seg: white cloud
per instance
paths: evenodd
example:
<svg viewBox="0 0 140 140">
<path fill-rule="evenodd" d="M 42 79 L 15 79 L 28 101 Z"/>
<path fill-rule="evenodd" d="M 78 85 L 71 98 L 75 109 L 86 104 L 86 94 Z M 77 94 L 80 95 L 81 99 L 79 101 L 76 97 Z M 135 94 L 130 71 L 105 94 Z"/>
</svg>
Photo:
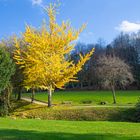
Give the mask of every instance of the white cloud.
<svg viewBox="0 0 140 140">
<path fill-rule="evenodd" d="M 32 0 L 32 4 L 35 5 L 41 5 L 43 1 L 44 0 Z"/>
<path fill-rule="evenodd" d="M 140 29 L 140 23 L 128 22 L 130 21 L 124 20 L 126 21 L 122 21 L 122 22 L 118 27 L 114 28 L 119 31 L 126 32 L 130 32 L 128 33 L 134 32 L 138 32 Z"/>
</svg>

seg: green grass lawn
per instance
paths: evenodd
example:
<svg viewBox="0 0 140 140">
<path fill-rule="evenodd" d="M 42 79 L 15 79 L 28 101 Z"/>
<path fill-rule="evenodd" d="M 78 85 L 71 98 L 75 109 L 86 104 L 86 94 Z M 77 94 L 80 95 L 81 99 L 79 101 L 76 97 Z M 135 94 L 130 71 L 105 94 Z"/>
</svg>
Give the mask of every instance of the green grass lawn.
<svg viewBox="0 0 140 140">
<path fill-rule="evenodd" d="M 135 139 L 140 140 L 140 124 L 136 123 L 116 122 L 99 122 L 71 121 L 54 121 L 36 120 L 20 119 L 16 120 L 5 118 L 1 118 L 0 121 L 0 140 L 130 140 Z"/>
<path fill-rule="evenodd" d="M 100 104 L 101 101 L 105 101 L 109 103 L 107 104 L 112 104 L 113 100 L 112 99 L 112 95 L 111 91 L 58 91 L 60 92 L 55 92 L 53 95 L 53 103 L 61 104 L 62 102 L 67 101 L 72 101 L 72 104 L 75 105 L 80 105 L 84 104 L 82 102 L 87 100 L 91 100 L 92 101 L 92 105 L 95 105 Z M 140 91 L 116 91 L 117 103 L 119 105 L 134 105 L 138 100 L 139 95 L 140 97 Z M 48 102 L 47 101 L 47 92 L 45 93 L 37 93 L 35 96 L 36 99 L 44 101 Z M 28 93 L 23 95 L 26 97 L 28 97 L 31 95 Z"/>
</svg>

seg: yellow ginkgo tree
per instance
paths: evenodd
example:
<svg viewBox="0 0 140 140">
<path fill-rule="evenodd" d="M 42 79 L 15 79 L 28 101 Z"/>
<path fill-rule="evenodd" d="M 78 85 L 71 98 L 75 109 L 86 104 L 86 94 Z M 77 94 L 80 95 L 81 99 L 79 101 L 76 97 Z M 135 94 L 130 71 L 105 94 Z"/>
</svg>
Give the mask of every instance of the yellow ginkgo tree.
<svg viewBox="0 0 140 140">
<path fill-rule="evenodd" d="M 78 30 L 73 29 L 70 24 L 69 22 L 64 22 L 60 25 L 57 24 L 56 19 L 56 4 L 50 4 L 46 9 L 47 12 L 49 17 L 49 21 L 48 25 L 44 24 L 43 24 L 41 28 L 39 29 L 38 30 L 30 26 L 26 26 L 26 30 L 23 34 L 23 43 L 25 47 L 22 49 L 20 46 L 20 44 L 17 39 L 15 39 L 15 43 L 16 49 L 14 53 L 14 60 L 15 58 L 17 64 L 23 69 L 24 77 L 25 77 L 24 82 L 24 86 L 28 89 L 34 89 L 38 88 L 48 90 L 48 107 L 51 107 L 51 103 L 52 91 L 54 91 L 56 87 L 57 88 L 62 89 L 66 83 L 70 82 L 71 81 L 77 81 L 76 74 L 80 71 L 87 60 L 89 60 L 94 51 L 94 49 L 93 49 L 88 53 L 84 56 L 80 55 L 80 59 L 78 63 L 75 64 L 72 60 L 69 59 L 72 51 L 73 50 L 75 45 L 74 41 L 78 39 L 79 34 L 82 32 L 85 27 L 85 25 L 84 25 Z"/>
</svg>

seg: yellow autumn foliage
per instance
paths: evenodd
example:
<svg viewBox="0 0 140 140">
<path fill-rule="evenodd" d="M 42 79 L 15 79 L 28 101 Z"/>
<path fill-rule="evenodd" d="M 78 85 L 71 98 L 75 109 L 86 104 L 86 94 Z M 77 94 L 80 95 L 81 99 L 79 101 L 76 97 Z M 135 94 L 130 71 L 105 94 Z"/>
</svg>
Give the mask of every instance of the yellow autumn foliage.
<svg viewBox="0 0 140 140">
<path fill-rule="evenodd" d="M 82 68 L 82 67 L 88 59 L 89 60 L 94 51 L 94 49 L 93 49 L 88 53 L 84 56 L 80 55 L 80 59 L 78 63 L 76 64 L 71 60 L 69 60 L 69 56 L 74 48 L 75 44 L 73 42 L 78 39 L 79 34 L 82 32 L 85 27 L 85 25 L 84 25 L 78 30 L 73 29 L 70 24 L 70 22 L 64 22 L 60 25 L 57 24 L 56 19 L 56 5 L 50 4 L 47 8 L 46 10 L 48 14 L 49 18 L 49 22 L 47 26 L 44 23 L 42 26 L 39 30 L 33 28 L 33 27 L 26 25 L 26 29 L 24 33 L 23 34 L 23 38 L 22 43 L 24 44 L 24 48 L 21 48 L 20 42 L 16 39 L 15 38 L 15 43 L 16 49 L 14 53 L 14 60 L 15 58 L 17 64 L 23 69 L 23 72 L 25 76 L 24 85 L 27 89 L 34 88 L 49 89 L 53 90 L 56 88 L 63 88 L 65 84 L 71 81 L 77 81 L 77 78 L 75 76 Z"/>
</svg>

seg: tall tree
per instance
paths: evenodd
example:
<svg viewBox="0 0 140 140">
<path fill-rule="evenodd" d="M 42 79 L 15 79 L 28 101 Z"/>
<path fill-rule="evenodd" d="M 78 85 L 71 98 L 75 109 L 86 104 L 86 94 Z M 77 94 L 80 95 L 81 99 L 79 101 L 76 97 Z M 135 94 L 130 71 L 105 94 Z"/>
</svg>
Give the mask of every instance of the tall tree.
<svg viewBox="0 0 140 140">
<path fill-rule="evenodd" d="M 132 67 L 132 72 L 134 76 L 136 83 L 133 84 L 137 87 L 139 86 L 137 86 L 140 82 L 140 76 L 139 72 L 140 68 L 139 63 L 139 52 L 138 50 L 140 41 L 139 43 L 139 39 L 140 37 L 139 33 L 135 34 L 127 34 L 121 33 L 120 35 L 115 38 L 112 44 L 113 48 L 113 51 L 115 55 L 116 56 L 123 60 L 127 63 Z"/>
<path fill-rule="evenodd" d="M 20 100 L 21 99 L 21 95 L 23 88 L 23 77 L 22 68 L 21 70 L 17 64 L 15 67 L 15 71 L 16 71 L 14 75 L 11 77 L 11 81 L 13 88 L 14 93 L 16 98 L 18 99 L 16 100 Z M 13 35 L 5 39 L 2 39 L 0 43 L 1 46 L 6 49 L 7 52 L 9 52 L 11 60 L 12 58 L 13 60 L 13 56 L 15 48 L 15 45 L 14 38 L 17 36 Z M 22 49 L 24 48 L 24 44 L 20 44 L 20 45 Z M 18 39 L 20 43 L 20 41 L 22 39 Z"/>
<path fill-rule="evenodd" d="M 115 90 L 115 86 L 119 85 L 118 84 L 122 86 L 125 86 L 133 81 L 133 75 L 131 74 L 131 70 L 129 66 L 123 61 L 117 57 L 113 56 L 115 57 L 107 56 L 103 56 L 98 59 L 96 71 L 100 81 L 102 82 L 100 83 L 106 87 L 110 88 L 112 91 L 113 97 L 113 101 L 115 105 L 116 103 L 116 97 Z"/>
<path fill-rule="evenodd" d="M 11 88 L 10 83 L 11 77 L 14 73 L 15 67 L 13 66 L 15 66 L 11 58 L 10 59 L 10 55 L 3 49 L 5 48 L 0 47 L 0 114 L 3 115 L 7 115 L 8 112 L 9 102 L 10 86 Z"/>
<path fill-rule="evenodd" d="M 77 39 L 79 35 L 85 27 L 85 25 L 84 25 L 78 30 L 73 29 L 70 24 L 69 22 L 64 22 L 60 25 L 57 24 L 56 19 L 56 12 L 57 14 L 56 8 L 57 8 L 56 4 L 51 4 L 46 8 L 49 18 L 49 23 L 47 27 L 47 28 L 43 25 L 41 29 L 37 30 L 29 26 L 26 26 L 26 30 L 23 34 L 23 42 L 25 42 L 26 46 L 24 50 L 20 50 L 20 45 L 17 40 L 15 41 L 17 50 L 15 52 L 14 58 L 23 70 L 23 72 L 25 76 L 24 84 L 26 88 L 31 89 L 41 88 L 42 89 L 48 89 L 48 107 L 51 107 L 52 103 L 51 101 L 52 95 L 52 91 L 54 91 L 56 87 L 57 88 L 64 88 L 65 84 L 71 81 L 77 81 L 77 79 L 75 75 L 81 70 L 86 61 L 90 59 L 90 57 L 94 51 L 94 49 L 88 53 L 84 56 L 80 55 L 80 59 L 76 64 L 72 61 L 69 58 L 71 52 L 74 48 L 75 44 L 72 42 Z"/>
</svg>

